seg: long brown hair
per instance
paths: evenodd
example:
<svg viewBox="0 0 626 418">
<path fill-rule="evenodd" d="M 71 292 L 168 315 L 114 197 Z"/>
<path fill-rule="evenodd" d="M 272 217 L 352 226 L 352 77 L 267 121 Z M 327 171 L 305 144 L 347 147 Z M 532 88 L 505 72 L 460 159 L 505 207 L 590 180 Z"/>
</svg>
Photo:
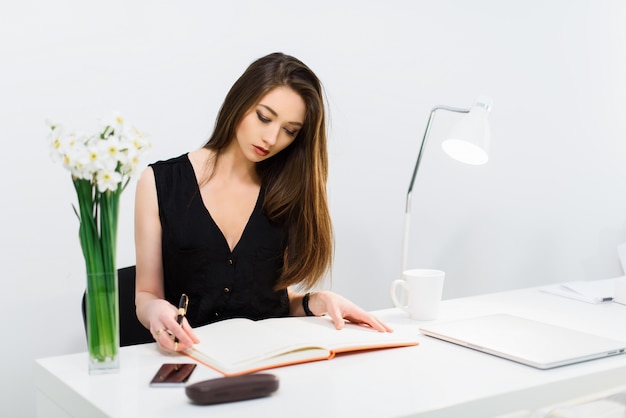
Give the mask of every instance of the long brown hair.
<svg viewBox="0 0 626 418">
<path fill-rule="evenodd" d="M 328 173 L 328 161 L 325 111 L 321 81 L 301 60 L 282 53 L 274 53 L 254 61 L 233 85 L 227 95 L 217 117 L 213 133 L 204 147 L 215 151 L 216 164 L 222 150 L 233 140 L 237 128 L 244 115 L 252 108 L 271 90 L 280 86 L 289 87 L 302 97 L 306 106 L 304 123 L 293 143 L 273 157 L 258 163 L 256 167 L 265 191 L 263 209 L 270 220 L 285 225 L 288 233 L 287 249 L 284 255 L 284 264 L 282 274 L 277 283 L 276 289 L 282 289 L 294 284 L 300 284 L 307 289 L 313 287 L 331 267 L 333 255 L 332 227 L 327 199 L 326 188 Z"/>
</svg>

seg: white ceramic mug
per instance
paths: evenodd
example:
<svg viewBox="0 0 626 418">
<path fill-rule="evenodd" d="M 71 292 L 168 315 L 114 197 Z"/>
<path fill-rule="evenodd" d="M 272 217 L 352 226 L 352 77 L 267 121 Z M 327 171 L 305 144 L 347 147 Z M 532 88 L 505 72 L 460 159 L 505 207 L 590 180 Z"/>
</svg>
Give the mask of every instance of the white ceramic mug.
<svg viewBox="0 0 626 418">
<path fill-rule="evenodd" d="M 395 306 L 403 310 L 409 314 L 410 318 L 417 320 L 431 320 L 437 318 L 442 294 L 445 274 L 442 270 L 426 269 L 412 269 L 403 272 L 403 280 L 398 279 L 393 282 L 391 288 L 391 296 Z M 401 299 L 407 300 L 407 305 L 400 302 Z M 399 291 L 405 296 L 398 297 Z"/>
</svg>

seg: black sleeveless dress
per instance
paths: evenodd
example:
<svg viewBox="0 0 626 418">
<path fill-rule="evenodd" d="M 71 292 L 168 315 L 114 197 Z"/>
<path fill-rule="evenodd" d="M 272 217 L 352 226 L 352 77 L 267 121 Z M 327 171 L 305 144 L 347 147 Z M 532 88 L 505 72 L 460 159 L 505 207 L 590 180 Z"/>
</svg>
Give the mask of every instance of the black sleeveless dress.
<svg viewBox="0 0 626 418">
<path fill-rule="evenodd" d="M 264 192 L 262 187 L 255 207 L 239 241 L 231 252 L 224 236 L 203 203 L 193 168 L 187 154 L 152 164 L 155 176 L 160 219 L 162 228 L 162 252 L 165 299 L 176 306 L 183 292 L 189 296 L 187 319 L 193 327 L 229 318 L 239 317 L 259 319 L 289 315 L 289 303 L 287 290 L 275 291 L 274 286 L 281 273 L 287 240 L 285 228 L 269 221 L 262 209 Z"/>
</svg>

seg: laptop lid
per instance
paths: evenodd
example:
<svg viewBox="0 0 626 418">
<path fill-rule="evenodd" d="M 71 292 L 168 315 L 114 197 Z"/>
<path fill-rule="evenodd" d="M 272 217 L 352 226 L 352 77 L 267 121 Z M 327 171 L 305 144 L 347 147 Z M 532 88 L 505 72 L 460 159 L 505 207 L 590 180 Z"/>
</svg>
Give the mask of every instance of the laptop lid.
<svg viewBox="0 0 626 418">
<path fill-rule="evenodd" d="M 593 359 L 625 353 L 626 342 L 618 341 L 580 331 L 506 314 L 493 314 L 467 319 L 437 322 L 423 325 L 419 328 L 423 334 L 504 358 L 541 369 L 547 369 Z"/>
</svg>

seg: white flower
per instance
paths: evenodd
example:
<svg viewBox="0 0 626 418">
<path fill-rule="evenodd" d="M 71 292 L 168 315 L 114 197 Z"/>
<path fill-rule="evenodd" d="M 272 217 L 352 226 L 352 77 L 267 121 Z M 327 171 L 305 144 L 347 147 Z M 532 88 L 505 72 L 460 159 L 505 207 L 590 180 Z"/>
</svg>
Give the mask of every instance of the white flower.
<svg viewBox="0 0 626 418">
<path fill-rule="evenodd" d="M 84 146 L 85 136 L 79 139 L 73 138 L 71 142 L 63 149 L 63 165 L 71 172 L 74 177 L 83 178 L 88 178 L 89 174 L 88 170 L 89 164 L 89 155 L 88 151 Z"/>
<path fill-rule="evenodd" d="M 50 129 L 49 139 L 52 159 L 62 163 L 65 168 L 69 170 L 74 178 L 88 180 L 102 192 L 108 190 L 116 190 L 119 184 L 126 181 L 135 171 L 141 156 L 151 147 L 150 143 L 135 127 L 128 125 L 119 113 L 113 113 L 112 117 L 106 121 L 101 120 L 99 130 L 92 134 L 67 132 L 64 127 L 58 124 L 48 122 Z"/>
<path fill-rule="evenodd" d="M 103 193 L 108 190 L 112 191 L 116 191 L 118 186 L 122 180 L 122 176 L 119 172 L 115 171 L 105 170 L 97 171 L 96 180 L 97 185 L 99 193 Z"/>
</svg>

